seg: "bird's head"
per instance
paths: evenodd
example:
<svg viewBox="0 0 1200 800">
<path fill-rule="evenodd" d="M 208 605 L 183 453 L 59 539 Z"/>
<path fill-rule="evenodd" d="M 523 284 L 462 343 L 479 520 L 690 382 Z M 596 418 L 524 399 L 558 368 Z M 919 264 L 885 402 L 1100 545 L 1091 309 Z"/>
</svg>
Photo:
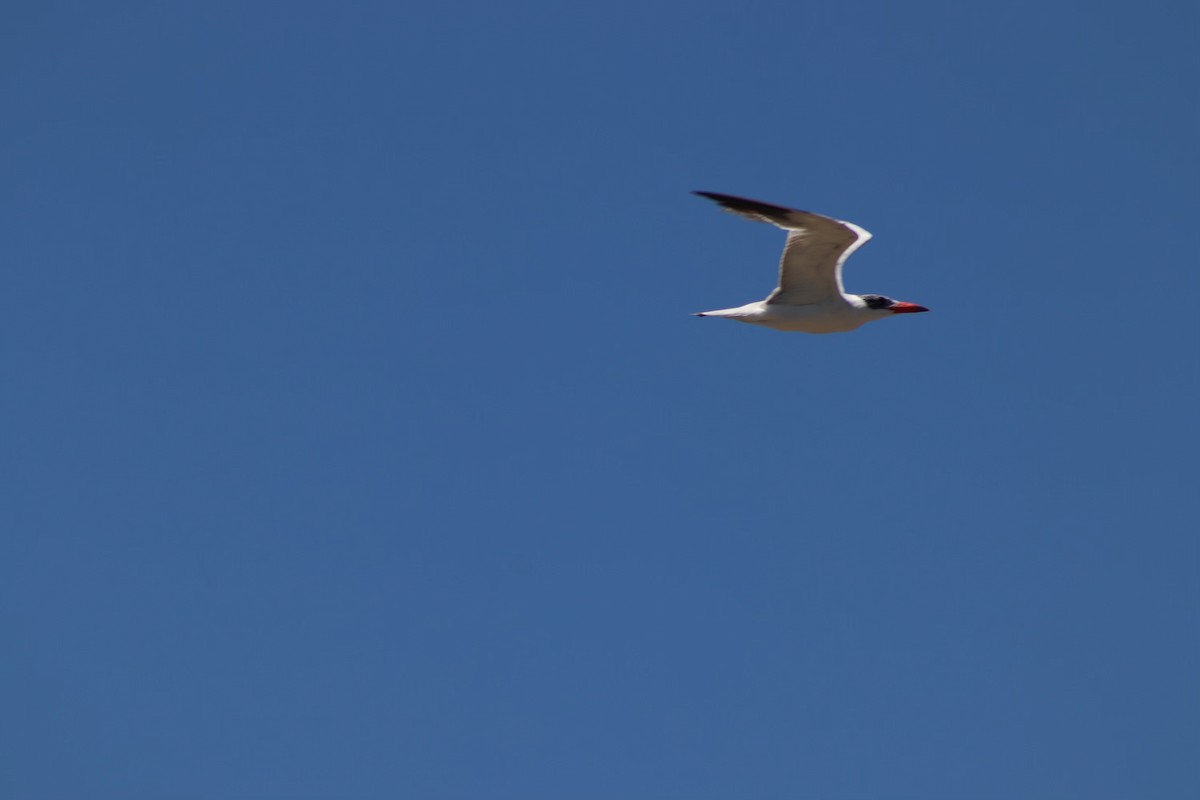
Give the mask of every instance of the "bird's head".
<svg viewBox="0 0 1200 800">
<path fill-rule="evenodd" d="M 867 294 L 860 296 L 867 308 L 891 314 L 914 313 L 925 312 L 930 309 L 920 305 L 907 302 L 897 301 L 882 295 Z"/>
</svg>

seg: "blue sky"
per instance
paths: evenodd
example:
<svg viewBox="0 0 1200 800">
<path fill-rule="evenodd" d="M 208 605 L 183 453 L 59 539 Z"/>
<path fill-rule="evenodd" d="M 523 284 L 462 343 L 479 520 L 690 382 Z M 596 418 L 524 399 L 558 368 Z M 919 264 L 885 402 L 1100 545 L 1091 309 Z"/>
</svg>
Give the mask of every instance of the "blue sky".
<svg viewBox="0 0 1200 800">
<path fill-rule="evenodd" d="M 1004 798 L 1190 798 L 1200 791 L 1200 598 L 1196 522 L 1198 223 L 1197 7 L 1189 2 L 696 3 L 15 3 L 0 26 L 3 375 L 0 790 L 10 798 Z M 781 233 L 720 213 L 690 189 L 735 193 L 850 219 L 876 234 L 846 269 L 848 290 L 886 294 L 932 308 L 835 337 L 785 334 L 688 314 L 760 299 L 772 288 Z"/>
</svg>

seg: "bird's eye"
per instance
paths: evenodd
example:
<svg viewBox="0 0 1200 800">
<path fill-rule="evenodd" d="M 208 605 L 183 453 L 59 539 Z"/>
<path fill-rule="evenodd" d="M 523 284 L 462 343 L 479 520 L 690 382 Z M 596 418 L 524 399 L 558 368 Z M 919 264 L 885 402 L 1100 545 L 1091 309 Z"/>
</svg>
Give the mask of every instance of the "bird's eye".
<svg viewBox="0 0 1200 800">
<path fill-rule="evenodd" d="M 866 296 L 866 301 L 869 308 L 876 309 L 884 309 L 889 307 L 894 303 L 890 299 L 882 296 L 874 295 Z"/>
</svg>

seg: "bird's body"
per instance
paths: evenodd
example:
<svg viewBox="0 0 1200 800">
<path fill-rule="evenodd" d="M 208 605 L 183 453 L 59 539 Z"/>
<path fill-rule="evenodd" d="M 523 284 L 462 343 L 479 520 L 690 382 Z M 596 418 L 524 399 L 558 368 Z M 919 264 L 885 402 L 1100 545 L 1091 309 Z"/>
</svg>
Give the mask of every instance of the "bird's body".
<svg viewBox="0 0 1200 800">
<path fill-rule="evenodd" d="M 853 330 L 871 321 L 902 313 L 925 312 L 927 308 L 911 303 L 899 302 L 883 296 L 847 294 L 843 289 L 841 273 L 845 259 L 872 237 L 870 233 L 854 224 L 811 213 L 723 194 L 695 192 L 715 201 L 727 210 L 753 220 L 773 224 L 789 232 L 780 267 L 780 285 L 767 299 L 738 307 L 702 312 L 696 315 L 727 318 L 780 330 L 813 333 L 833 333 Z"/>
<path fill-rule="evenodd" d="M 699 312 L 698 316 L 727 318 L 789 332 L 800 332 L 820 334 L 852 331 L 872 320 L 889 316 L 893 313 L 889 310 L 870 309 L 858 298 L 851 297 L 844 300 L 838 298 L 816 303 L 800 305 L 771 304 L 765 301 L 756 302 L 735 308 Z"/>
</svg>

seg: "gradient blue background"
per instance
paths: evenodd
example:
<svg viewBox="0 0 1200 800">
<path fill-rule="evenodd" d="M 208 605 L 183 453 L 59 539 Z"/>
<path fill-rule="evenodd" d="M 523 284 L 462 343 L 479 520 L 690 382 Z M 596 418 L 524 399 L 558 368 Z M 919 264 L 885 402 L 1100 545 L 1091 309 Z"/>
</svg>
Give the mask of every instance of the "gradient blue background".
<svg viewBox="0 0 1200 800">
<path fill-rule="evenodd" d="M 2 689 L 0 791 L 5 798 L 1089 798 L 1191 798 L 1200 793 L 1200 602 L 1196 486 L 1200 216 L 1195 2 L 619 2 L 207 2 L 12 3 L 0 23 L 2 209 Z M 788 335 L 688 314 L 765 297 L 783 234 L 721 213 L 692 188 L 740 194 L 851 219 L 877 236 L 847 268 L 847 288 L 922 303 L 934 310 L 831 337 Z"/>
</svg>

